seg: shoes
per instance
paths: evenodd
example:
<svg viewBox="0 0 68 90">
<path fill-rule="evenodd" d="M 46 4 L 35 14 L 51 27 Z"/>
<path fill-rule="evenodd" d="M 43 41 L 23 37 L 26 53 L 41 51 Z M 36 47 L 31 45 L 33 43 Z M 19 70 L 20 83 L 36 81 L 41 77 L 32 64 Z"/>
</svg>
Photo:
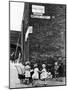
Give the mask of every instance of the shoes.
<svg viewBox="0 0 68 90">
<path fill-rule="evenodd" d="M 45 88 L 47 85 L 48 84 L 44 84 Z"/>
</svg>

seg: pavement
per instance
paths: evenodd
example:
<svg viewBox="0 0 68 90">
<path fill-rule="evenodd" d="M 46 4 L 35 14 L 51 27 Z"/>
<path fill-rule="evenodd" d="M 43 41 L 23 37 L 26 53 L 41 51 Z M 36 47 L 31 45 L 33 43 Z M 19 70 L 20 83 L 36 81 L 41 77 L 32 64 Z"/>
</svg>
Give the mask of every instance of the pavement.
<svg viewBox="0 0 68 90">
<path fill-rule="evenodd" d="M 18 78 L 18 73 L 14 65 L 15 64 L 10 64 L 10 88 L 20 88 L 29 87 L 33 87 L 34 86 L 35 87 L 39 86 L 37 87 L 44 86 L 44 81 L 38 80 L 34 82 L 36 83 L 32 86 L 32 84 L 27 85 L 25 84 L 21 84 L 19 79 Z M 53 86 L 60 85 L 58 86 L 63 85 L 65 85 L 65 78 L 66 77 L 62 78 L 62 82 L 59 77 L 58 80 L 52 79 L 47 80 L 46 83 L 47 81 L 47 86 Z"/>
</svg>

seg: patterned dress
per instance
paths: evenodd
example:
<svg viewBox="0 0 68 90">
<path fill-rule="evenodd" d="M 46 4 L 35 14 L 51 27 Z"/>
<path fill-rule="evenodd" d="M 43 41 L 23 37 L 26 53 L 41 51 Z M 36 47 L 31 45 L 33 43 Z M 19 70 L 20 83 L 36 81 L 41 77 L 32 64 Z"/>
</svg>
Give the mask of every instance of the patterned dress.
<svg viewBox="0 0 68 90">
<path fill-rule="evenodd" d="M 47 72 L 45 68 L 43 68 L 42 71 L 41 75 L 41 79 L 46 79 L 47 77 Z"/>
</svg>

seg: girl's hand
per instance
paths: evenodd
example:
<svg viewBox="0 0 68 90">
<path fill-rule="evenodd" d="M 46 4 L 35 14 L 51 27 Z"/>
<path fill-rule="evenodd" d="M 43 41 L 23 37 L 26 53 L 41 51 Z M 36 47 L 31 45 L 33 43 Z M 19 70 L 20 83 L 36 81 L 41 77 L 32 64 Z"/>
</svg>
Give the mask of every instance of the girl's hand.
<svg viewBox="0 0 68 90">
<path fill-rule="evenodd" d="M 41 73 L 43 71 L 38 71 Z"/>
<path fill-rule="evenodd" d="M 31 72 L 35 71 L 33 70 L 33 69 L 29 71 Z"/>
</svg>

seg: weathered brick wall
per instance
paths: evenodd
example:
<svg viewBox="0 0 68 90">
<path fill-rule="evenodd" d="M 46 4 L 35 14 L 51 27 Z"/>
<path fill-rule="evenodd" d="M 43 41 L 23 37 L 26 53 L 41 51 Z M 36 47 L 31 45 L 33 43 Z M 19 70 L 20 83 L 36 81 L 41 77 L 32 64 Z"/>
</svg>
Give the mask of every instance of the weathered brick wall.
<svg viewBox="0 0 68 90">
<path fill-rule="evenodd" d="M 66 24 L 66 5 L 54 4 L 40 4 L 45 6 L 45 15 L 51 16 L 51 19 L 50 20 L 44 19 L 43 20 L 41 19 L 33 18 L 35 19 L 30 18 L 31 12 L 32 12 L 31 10 L 31 6 L 29 6 L 33 4 L 33 3 L 31 4 L 27 3 L 25 4 L 24 19 L 24 29 L 25 31 L 23 32 L 26 32 L 28 26 L 31 25 L 33 26 L 33 33 L 29 35 L 29 57 L 31 57 L 33 53 L 35 56 L 32 57 L 37 57 L 37 54 L 40 53 L 42 55 L 43 54 L 47 55 L 45 54 L 52 55 L 63 55 L 61 56 L 65 57 L 65 40 Z M 38 5 L 40 5 L 39 3 Z M 53 16 L 55 17 L 52 17 Z"/>
<path fill-rule="evenodd" d="M 30 35 L 30 44 L 29 42 L 30 46 L 30 50 L 32 54 L 33 51 L 37 52 L 41 52 L 44 53 L 42 52 L 49 54 L 57 54 L 66 56 L 65 55 L 65 35 L 66 29 L 65 24 L 66 26 L 66 19 L 65 21 L 66 17 L 66 6 L 64 5 L 59 5 L 49 4 L 45 4 L 46 11 L 46 15 L 48 15 L 52 17 L 53 16 L 55 17 L 50 19 L 50 20 L 35 19 L 30 19 L 30 25 L 34 26 L 33 27 L 33 33 L 34 34 Z"/>
</svg>

